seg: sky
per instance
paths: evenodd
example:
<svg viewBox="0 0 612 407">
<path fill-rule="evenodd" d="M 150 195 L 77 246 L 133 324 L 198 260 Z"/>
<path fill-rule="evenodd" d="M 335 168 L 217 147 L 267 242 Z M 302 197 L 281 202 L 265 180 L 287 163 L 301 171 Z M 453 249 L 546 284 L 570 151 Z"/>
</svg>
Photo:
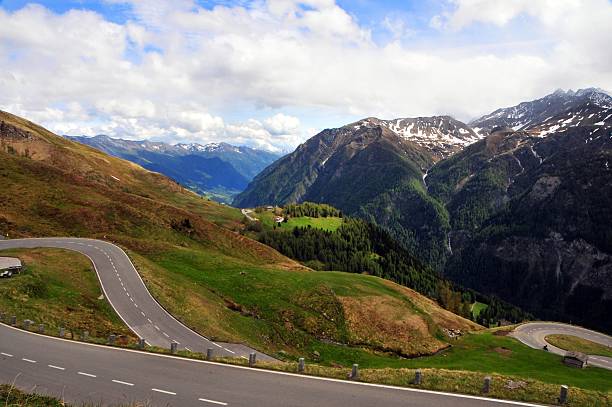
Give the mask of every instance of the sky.
<svg viewBox="0 0 612 407">
<path fill-rule="evenodd" d="M 59 134 L 86 135 L 106 134 L 113 137 L 202 144 L 221 141 L 279 152 L 291 150 L 324 128 L 337 127 L 371 116 L 387 119 L 448 114 L 464 122 L 497 109 L 543 96 L 556 90 L 595 87 L 612 90 L 612 0 L 237 0 L 46 0 L 40 1 L 0 0 L 0 109 L 25 117 Z"/>
</svg>

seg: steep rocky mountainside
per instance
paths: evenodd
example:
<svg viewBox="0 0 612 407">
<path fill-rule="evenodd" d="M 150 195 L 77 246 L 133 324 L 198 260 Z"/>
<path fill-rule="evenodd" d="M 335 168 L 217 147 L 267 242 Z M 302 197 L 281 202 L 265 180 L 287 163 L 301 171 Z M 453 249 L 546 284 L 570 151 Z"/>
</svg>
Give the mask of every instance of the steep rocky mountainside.
<svg viewBox="0 0 612 407">
<path fill-rule="evenodd" d="M 442 160 L 426 138 L 405 138 L 398 127 L 414 129 L 416 123 L 368 119 L 338 129 L 326 130 L 299 147 L 296 151 L 262 172 L 234 202 L 240 206 L 309 201 L 329 203 L 349 213 L 385 227 L 400 241 L 422 259 L 459 282 L 487 293 L 496 294 L 543 317 L 570 320 L 612 331 L 609 320 L 588 309 L 611 313 L 610 261 L 612 238 L 612 147 L 610 143 L 612 120 L 611 97 L 601 91 L 588 90 L 557 92 L 541 99 L 498 111 L 471 123 L 486 137 L 469 145 L 469 140 L 477 140 L 476 132 L 464 133 L 464 141 L 455 143 L 461 150 Z M 376 139 L 376 134 L 386 142 L 362 142 Z M 436 120 L 429 120 L 437 130 Z M 465 127 L 455 126 L 458 132 Z"/>
<path fill-rule="evenodd" d="M 573 321 L 612 332 L 612 321 L 607 317 L 612 311 L 612 175 L 612 109 L 588 100 L 582 105 L 578 105 L 540 123 L 531 124 L 525 131 L 514 131 L 508 127 L 493 129 L 492 134 L 432 168 L 426 179 L 429 193 L 444 204 L 449 214 L 451 229 L 448 240 L 449 253 L 445 271 L 451 279 L 484 292 L 497 294 L 506 300 L 533 312 L 542 318 Z"/>
<path fill-rule="evenodd" d="M 436 160 L 445 158 L 461 150 L 468 145 L 473 143 L 482 138 L 467 125 L 449 116 L 435 116 L 429 117 L 408 118 L 391 120 L 384 120 L 368 119 L 363 125 L 374 125 L 378 124 L 386 127 L 407 140 L 412 141 L 431 151 Z"/>
<path fill-rule="evenodd" d="M 134 162 L 150 170 L 159 172 L 175 180 L 185 186 L 199 193 L 215 193 L 217 198 L 226 195 L 232 196 L 245 189 L 251 179 L 263 169 L 277 159 L 278 155 L 264 151 L 252 149 L 247 147 L 238 147 L 223 143 L 215 143 L 206 145 L 194 144 L 183 144 L 171 145 L 163 142 L 139 141 L 116 139 L 103 135 L 92 137 L 69 137 L 70 139 L 96 148 L 108 154 Z"/>
<path fill-rule="evenodd" d="M 451 221 L 449 246 L 452 253 L 445 268 L 447 275 L 456 281 L 484 292 L 497 294 L 506 300 L 535 312 L 542 318 L 571 320 L 611 331 L 612 325 L 606 315 L 612 312 L 612 192 L 612 134 L 609 122 L 607 126 L 590 126 L 572 127 L 544 138 L 534 136 L 526 132 L 498 131 L 449 160 L 432 169 L 428 178 L 430 193 L 443 202 L 448 210 Z"/>
<path fill-rule="evenodd" d="M 612 97 L 600 89 L 591 88 L 569 91 L 558 90 L 542 98 L 522 103 L 512 107 L 502 108 L 470 122 L 469 125 L 477 134 L 488 135 L 492 129 L 498 127 L 507 127 L 517 130 L 529 129 L 565 112 L 572 111 L 578 113 L 576 108 L 584 105 L 598 106 L 605 109 L 612 107 Z"/>
</svg>

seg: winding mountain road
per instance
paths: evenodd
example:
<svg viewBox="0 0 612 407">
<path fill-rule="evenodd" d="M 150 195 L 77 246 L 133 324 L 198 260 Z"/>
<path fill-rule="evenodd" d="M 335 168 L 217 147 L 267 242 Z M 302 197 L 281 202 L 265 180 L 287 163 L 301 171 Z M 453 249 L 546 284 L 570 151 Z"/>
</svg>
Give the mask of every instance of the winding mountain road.
<svg viewBox="0 0 612 407">
<path fill-rule="evenodd" d="M 259 360 L 275 360 L 242 344 L 234 344 L 212 341 L 191 330 L 173 317 L 152 297 L 126 253 L 116 245 L 105 241 L 79 238 L 39 238 L 37 239 L 20 239 L 0 241 L 0 250 L 16 248 L 39 248 L 44 247 L 65 249 L 78 252 L 88 257 L 94 266 L 106 298 L 117 313 L 129 328 L 139 337 L 144 339 L 148 345 L 169 348 L 172 341 L 177 342 L 177 347 L 192 351 L 205 353 L 208 348 L 213 348 L 216 356 L 247 357 L 252 352 L 256 352 Z"/>
<path fill-rule="evenodd" d="M 535 322 L 521 325 L 514 330 L 511 335 L 523 343 L 535 349 L 542 349 L 544 345 L 548 345 L 548 351 L 563 356 L 568 352 L 556 347 L 546 342 L 545 337 L 551 335 L 558 334 L 575 336 L 584 339 L 601 344 L 605 346 L 612 347 L 612 337 L 606 335 L 598 332 L 575 326 L 560 323 L 542 322 Z M 595 366 L 612 370 L 612 358 L 595 355 L 589 355 L 588 365 Z"/>
<path fill-rule="evenodd" d="M 317 405 L 329 407 L 350 405 L 356 407 L 488 407 L 501 405 L 512 406 L 537 406 L 533 404 L 471 396 L 323 378 L 194 360 L 50 337 L 0 324 L 0 383 L 11 383 L 24 390 L 56 396 L 70 403 L 91 403 L 97 405 L 113 405 L 138 401 L 153 406 L 201 406 L 304 407 Z M 94 265 L 107 299 L 125 322 L 137 335 L 158 346 L 168 346 L 171 340 L 180 341 L 182 347 L 200 350 L 211 345 L 219 349 L 217 354 L 234 355 L 246 354 L 250 349 L 242 345 L 214 343 L 190 330 L 171 316 L 152 298 L 126 254 L 114 244 L 91 239 L 49 238 L 0 241 L 0 249 L 49 247 L 73 250 L 87 255 Z"/>
</svg>

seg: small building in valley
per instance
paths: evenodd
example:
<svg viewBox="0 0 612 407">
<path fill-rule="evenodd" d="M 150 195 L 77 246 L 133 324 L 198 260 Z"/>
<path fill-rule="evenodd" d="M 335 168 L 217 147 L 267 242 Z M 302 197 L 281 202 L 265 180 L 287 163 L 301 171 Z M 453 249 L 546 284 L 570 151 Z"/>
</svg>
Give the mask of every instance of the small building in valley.
<svg viewBox="0 0 612 407">
<path fill-rule="evenodd" d="M 20 272 L 21 272 L 23 266 L 21 262 L 18 258 L 6 257 L 0 257 L 0 277 L 9 277 Z"/>
<path fill-rule="evenodd" d="M 579 368 L 586 368 L 588 361 L 588 355 L 580 352 L 568 352 L 563 358 L 563 363 L 568 366 Z"/>
</svg>

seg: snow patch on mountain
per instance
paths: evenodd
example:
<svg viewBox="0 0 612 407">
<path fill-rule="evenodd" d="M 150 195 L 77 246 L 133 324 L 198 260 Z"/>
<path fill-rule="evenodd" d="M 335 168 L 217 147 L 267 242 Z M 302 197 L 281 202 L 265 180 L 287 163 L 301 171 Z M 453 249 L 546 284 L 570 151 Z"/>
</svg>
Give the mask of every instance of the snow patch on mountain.
<svg viewBox="0 0 612 407">
<path fill-rule="evenodd" d="M 432 151 L 436 155 L 441 158 L 447 157 L 454 153 L 479 140 L 483 137 L 467 125 L 449 116 L 434 116 L 430 117 L 404 118 L 389 120 L 382 120 L 374 118 L 367 118 L 349 126 L 356 131 L 366 127 L 382 126 L 393 132 L 402 138 L 415 143 Z"/>
</svg>

